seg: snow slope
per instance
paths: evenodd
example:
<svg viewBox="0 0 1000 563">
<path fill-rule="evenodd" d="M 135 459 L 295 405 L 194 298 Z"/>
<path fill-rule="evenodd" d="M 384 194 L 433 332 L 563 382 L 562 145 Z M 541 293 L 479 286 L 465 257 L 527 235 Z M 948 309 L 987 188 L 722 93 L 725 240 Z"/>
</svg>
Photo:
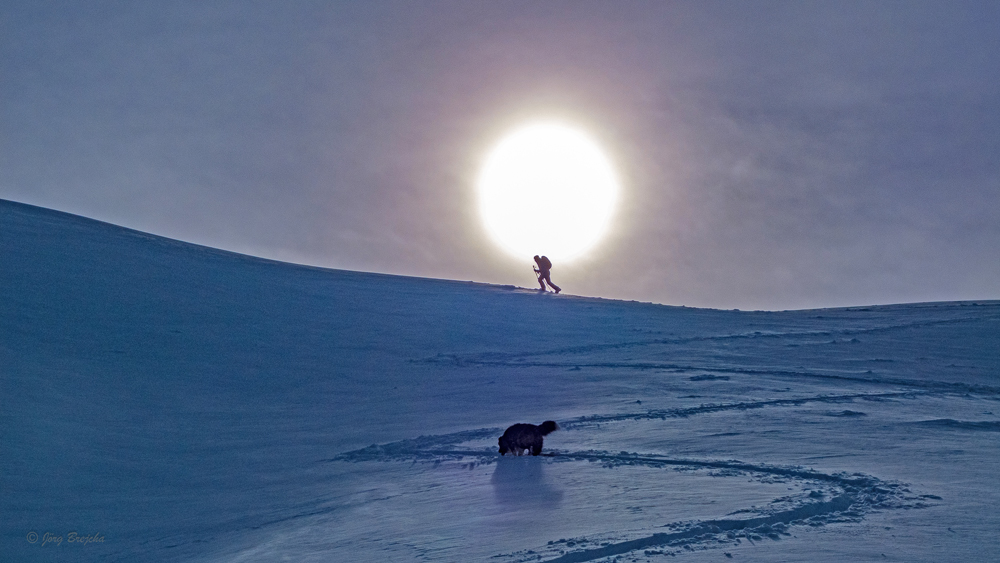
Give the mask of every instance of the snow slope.
<svg viewBox="0 0 1000 563">
<path fill-rule="evenodd" d="M 56 212 L 0 200 L 0 558 L 4 561 L 188 561 L 215 562 L 328 561 L 709 561 L 1000 561 L 1000 478 L 1000 302 L 940 303 L 783 312 L 717 311 L 536 293 L 520 288 L 317 269 L 267 261 L 182 243 Z M 498 457 L 495 439 L 509 423 L 559 421 L 541 457 Z"/>
</svg>

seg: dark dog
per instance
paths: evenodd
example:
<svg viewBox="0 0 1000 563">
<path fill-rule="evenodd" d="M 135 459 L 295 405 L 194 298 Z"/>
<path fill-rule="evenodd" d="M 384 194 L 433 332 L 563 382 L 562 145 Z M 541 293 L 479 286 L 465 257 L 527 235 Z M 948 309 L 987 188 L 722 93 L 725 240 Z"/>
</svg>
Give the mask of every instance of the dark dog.
<svg viewBox="0 0 1000 563">
<path fill-rule="evenodd" d="M 543 445 L 543 437 L 559 428 L 555 421 L 546 421 L 539 425 L 521 423 L 510 426 L 499 439 L 499 454 L 504 455 L 509 451 L 518 456 L 522 455 L 525 450 L 530 449 L 533 456 L 540 455 Z"/>
</svg>

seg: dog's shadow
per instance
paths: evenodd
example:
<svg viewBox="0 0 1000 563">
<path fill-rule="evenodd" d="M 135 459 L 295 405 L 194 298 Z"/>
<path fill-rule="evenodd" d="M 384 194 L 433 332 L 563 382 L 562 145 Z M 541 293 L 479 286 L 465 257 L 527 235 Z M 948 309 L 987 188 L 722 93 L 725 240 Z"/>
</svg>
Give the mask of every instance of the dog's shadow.
<svg viewBox="0 0 1000 563">
<path fill-rule="evenodd" d="M 491 479 L 495 497 L 499 505 L 512 509 L 525 508 L 554 508 L 559 504 L 563 496 L 563 491 L 551 485 L 545 475 L 546 465 L 541 458 L 533 456 L 502 456 L 497 461 L 496 468 Z"/>
</svg>

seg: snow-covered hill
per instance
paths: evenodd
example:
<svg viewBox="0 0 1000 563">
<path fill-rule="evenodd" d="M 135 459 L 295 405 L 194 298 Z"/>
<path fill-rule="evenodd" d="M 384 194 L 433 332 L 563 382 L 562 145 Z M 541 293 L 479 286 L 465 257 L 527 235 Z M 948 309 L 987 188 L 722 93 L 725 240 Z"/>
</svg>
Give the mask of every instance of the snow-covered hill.
<svg viewBox="0 0 1000 563">
<path fill-rule="evenodd" d="M 0 559 L 4 561 L 497 561 L 724 561 L 1000 561 L 1000 478 L 1000 302 L 941 303 L 784 312 L 717 311 L 536 293 L 515 287 L 306 268 L 212 250 L 30 206 L 0 201 Z M 556 419 L 562 428 L 546 438 L 543 457 L 498 457 L 495 440 L 508 424 Z"/>
</svg>

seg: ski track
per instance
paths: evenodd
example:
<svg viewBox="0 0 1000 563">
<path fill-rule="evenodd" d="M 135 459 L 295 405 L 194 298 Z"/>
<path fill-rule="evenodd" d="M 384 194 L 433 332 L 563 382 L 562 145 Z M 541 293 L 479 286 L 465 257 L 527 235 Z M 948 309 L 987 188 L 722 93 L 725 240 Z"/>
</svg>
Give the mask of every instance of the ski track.
<svg viewBox="0 0 1000 563">
<path fill-rule="evenodd" d="M 743 509 L 718 519 L 664 523 L 655 527 L 670 531 L 641 530 L 604 532 L 573 539 L 563 539 L 530 549 L 495 555 L 492 559 L 516 562 L 540 561 L 583 562 L 630 554 L 634 556 L 677 555 L 687 551 L 786 537 L 794 526 L 815 527 L 837 522 L 860 522 L 872 511 L 929 507 L 942 498 L 931 494 L 918 495 L 911 492 L 908 484 L 888 481 L 860 473 L 825 473 L 797 466 L 768 465 L 736 460 L 680 459 L 649 453 L 553 450 L 542 455 L 546 462 L 592 462 L 606 468 L 633 466 L 709 471 L 715 477 L 746 475 L 759 482 L 798 480 L 825 492 L 772 505 L 771 510 Z M 723 365 L 704 365 L 635 360 L 599 361 L 582 356 L 614 350 L 629 350 L 707 342 L 747 341 L 761 339 L 775 343 L 818 338 L 858 342 L 857 336 L 956 324 L 998 321 L 992 306 L 979 315 L 929 319 L 865 328 L 772 332 L 760 331 L 682 338 L 664 338 L 557 348 L 542 351 L 439 354 L 410 362 L 445 364 L 458 367 L 540 368 L 657 371 L 694 374 L 692 381 L 730 381 L 728 374 L 817 381 L 874 387 L 871 392 L 824 394 L 794 398 L 702 404 L 698 406 L 582 416 L 559 422 L 563 428 L 585 429 L 608 423 L 690 417 L 711 413 L 800 406 L 811 403 L 839 404 L 860 401 L 876 402 L 949 396 L 997 398 L 1000 387 L 969 383 L 881 376 L 870 370 L 853 372 Z M 495 448 L 478 449 L 457 447 L 464 443 L 494 439 L 503 429 L 486 428 L 444 435 L 422 437 L 358 449 L 324 462 L 390 462 L 461 463 L 462 467 L 497 463 Z M 903 422 L 933 431 L 1000 432 L 1000 422 L 939 419 Z M 849 410 L 824 412 L 830 417 L 862 417 L 865 413 Z M 870 362 L 896 362 L 891 359 L 873 358 Z M 730 517 L 740 513 L 751 513 L 748 518 Z"/>
<path fill-rule="evenodd" d="M 440 358 L 451 358 L 473 363 L 486 363 L 502 365 L 520 359 L 544 356 L 585 354 L 591 352 L 644 347 L 658 345 L 680 345 L 701 342 L 760 339 L 803 338 L 850 336 L 884 333 L 901 330 L 963 323 L 967 322 L 1000 320 L 1000 315 L 978 315 L 947 319 L 927 320 L 865 328 L 849 328 L 829 330 L 786 331 L 782 332 L 764 331 L 758 330 L 731 334 L 655 339 L 586 345 L 527 352 L 492 352 L 461 358 L 456 355 L 440 354 L 425 361 L 434 361 Z M 510 365 L 523 365 L 518 362 Z"/>
<path fill-rule="evenodd" d="M 559 422 L 562 428 L 577 428 L 598 424 L 634 420 L 645 420 L 688 417 L 701 414 L 729 411 L 748 410 L 771 407 L 799 406 L 810 403 L 826 403 L 835 404 L 852 402 L 856 400 L 881 401 L 898 398 L 913 398 L 925 393 L 912 392 L 860 393 L 836 395 L 822 395 L 787 399 L 711 404 L 671 409 L 652 409 L 642 412 L 582 416 Z M 375 444 L 322 461 L 363 461 L 397 459 L 418 456 L 423 448 L 459 443 L 488 438 L 504 430 L 498 427 L 463 431 L 444 435 L 425 436 L 379 445 Z M 858 416 L 854 411 L 843 411 L 835 416 Z"/>
<path fill-rule="evenodd" d="M 744 368 L 721 366 L 705 366 L 651 362 L 541 362 L 480 360 L 440 354 L 435 357 L 416 361 L 430 363 L 446 363 L 458 366 L 485 366 L 531 368 L 536 367 L 570 369 L 590 368 L 611 369 L 621 369 L 645 371 L 655 370 L 681 373 L 690 372 L 713 372 L 746 375 L 759 375 L 797 379 L 806 378 L 885 386 L 899 386 L 961 394 L 972 393 L 983 395 L 1000 395 L 1000 387 L 956 382 L 948 382 L 929 380 L 918 380 L 894 377 L 868 377 L 800 370 L 757 368 Z M 875 375 L 868 369 L 865 373 Z"/>
<path fill-rule="evenodd" d="M 499 554 L 492 558 L 519 562 L 540 560 L 548 561 L 583 562 L 645 549 L 647 555 L 672 553 L 668 551 L 649 552 L 649 548 L 690 549 L 694 546 L 715 546 L 740 543 L 743 538 L 750 542 L 790 535 L 789 529 L 794 526 L 817 527 L 836 522 L 859 522 L 871 511 L 932 506 L 930 500 L 941 500 L 933 495 L 914 495 L 905 483 L 888 482 L 864 474 L 828 474 L 799 467 L 785 467 L 750 463 L 734 460 L 675 459 L 656 455 L 621 452 L 617 454 L 599 451 L 561 452 L 555 451 L 539 456 L 555 462 L 597 462 L 608 468 L 626 466 L 713 470 L 718 477 L 749 475 L 762 482 L 768 479 L 797 480 L 832 486 L 837 494 L 832 499 L 801 503 L 791 509 L 768 512 L 756 517 L 666 523 L 657 527 L 677 530 L 670 533 L 662 532 L 624 541 L 606 541 L 618 535 L 614 532 L 567 540 L 551 541 L 546 545 L 513 553 Z M 341 455 L 327 461 L 359 462 L 366 461 L 415 461 L 437 463 L 444 461 L 462 462 L 462 466 L 488 465 L 497 462 L 497 454 L 491 450 L 463 449 L 429 449 L 427 441 L 444 441 L 445 435 L 374 446 Z M 485 429 L 451 436 L 484 438 L 495 435 L 500 429 Z M 565 547 L 580 546 L 578 550 L 567 552 Z M 735 512 L 757 512 L 754 508 Z M 826 495 L 820 493 L 815 496 L 823 500 Z"/>
<path fill-rule="evenodd" d="M 859 522 L 871 511 L 931 506 L 930 501 L 942 499 L 934 495 L 916 495 L 903 483 L 891 482 L 860 473 L 825 473 L 802 467 L 761 464 L 735 460 L 683 459 L 648 453 L 552 450 L 539 456 L 549 462 L 595 462 L 606 468 L 633 466 L 711 471 L 718 477 L 749 476 L 760 482 L 796 480 L 827 487 L 826 493 L 813 492 L 806 501 L 772 510 L 744 509 L 731 513 L 754 512 L 754 517 L 666 523 L 656 526 L 673 530 L 625 540 L 614 531 L 570 540 L 551 541 L 546 545 L 511 553 L 494 555 L 493 559 L 522 562 L 535 561 L 583 562 L 644 550 L 644 555 L 669 555 L 693 548 L 737 544 L 744 540 L 751 542 L 788 536 L 793 525 L 815 527 L 837 522 Z M 496 463 L 499 458 L 494 448 L 475 449 L 457 447 L 466 442 L 492 439 L 501 432 L 502 428 L 482 428 L 448 434 L 427 436 L 370 446 L 341 454 L 321 462 L 355 462 L 460 463 L 463 468 Z M 722 411 L 794 406 L 810 403 L 838 403 L 866 400 L 880 401 L 897 398 L 914 398 L 923 393 L 911 392 L 827 395 L 768 401 L 743 402 L 620 414 L 583 416 L 561 422 L 563 428 L 581 428 L 601 423 L 689 416 Z M 961 429 L 997 430 L 996 423 L 973 423 L 942 419 L 914 423 Z M 854 411 L 843 411 L 835 416 L 855 416 Z"/>
<path fill-rule="evenodd" d="M 964 430 L 977 431 L 1000 432 L 1000 422 L 994 421 L 963 421 L 951 419 L 932 419 L 934 420 L 917 421 L 909 424 L 930 428 L 950 430 Z"/>
<path fill-rule="evenodd" d="M 850 327 L 840 329 L 773 332 L 758 330 L 729 334 L 672 338 L 663 338 L 567 347 L 536 351 L 506 352 L 492 352 L 466 355 L 443 353 L 420 359 L 411 359 L 415 363 L 436 363 L 464 367 L 481 366 L 517 368 L 581 369 L 586 368 L 618 370 L 653 371 L 681 373 L 696 372 L 703 379 L 727 377 L 711 375 L 716 373 L 798 379 L 804 378 L 866 385 L 895 386 L 951 393 L 973 393 L 983 395 L 1000 395 L 1000 387 L 970 383 L 917 379 L 894 376 L 883 376 L 870 369 L 861 371 L 790 369 L 781 366 L 748 367 L 712 363 L 700 364 L 633 360 L 595 361 L 582 357 L 575 361 L 573 357 L 604 351 L 690 344 L 700 342 L 719 342 L 749 340 L 791 340 L 795 339 L 852 337 L 864 335 L 975 322 L 994 322 L 1000 320 L 1000 315 L 993 314 L 998 305 L 981 305 L 981 314 L 944 319 L 930 319 L 865 328 Z M 896 363 L 893 359 L 872 358 L 868 361 L 875 363 Z M 833 315 L 822 317 L 837 320 Z"/>
<path fill-rule="evenodd" d="M 798 406 L 810 403 L 836 403 L 853 402 L 854 400 L 881 401 L 898 398 L 912 398 L 925 393 L 917 392 L 894 392 L 890 393 L 864 393 L 837 395 L 824 395 L 791 399 L 782 399 L 762 401 L 751 401 L 731 403 L 705 404 L 695 407 L 668 409 L 652 409 L 642 413 L 636 413 L 609 415 L 596 415 L 581 417 L 565 422 L 562 427 L 570 428 L 590 424 L 629 420 L 679 418 L 708 413 L 738 410 L 747 410 L 771 407 Z"/>
</svg>

